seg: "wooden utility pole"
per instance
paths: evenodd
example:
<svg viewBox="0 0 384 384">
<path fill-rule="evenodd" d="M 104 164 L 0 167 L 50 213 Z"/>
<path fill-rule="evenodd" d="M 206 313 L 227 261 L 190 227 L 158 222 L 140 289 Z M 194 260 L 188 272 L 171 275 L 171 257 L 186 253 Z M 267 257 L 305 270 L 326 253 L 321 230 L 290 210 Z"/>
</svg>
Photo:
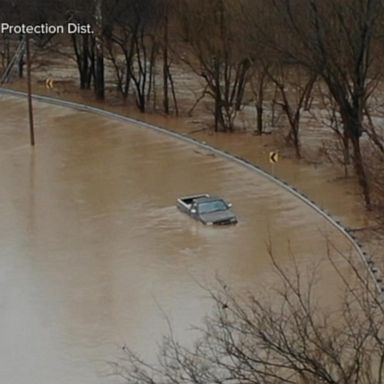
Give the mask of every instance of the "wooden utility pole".
<svg viewBox="0 0 384 384">
<path fill-rule="evenodd" d="M 31 66 L 30 53 L 29 36 L 30 35 L 26 34 L 26 48 L 27 70 L 27 74 L 28 102 L 29 117 L 30 137 L 30 142 L 33 147 L 35 144 L 34 126 L 33 117 L 32 95 L 31 78 Z"/>
</svg>

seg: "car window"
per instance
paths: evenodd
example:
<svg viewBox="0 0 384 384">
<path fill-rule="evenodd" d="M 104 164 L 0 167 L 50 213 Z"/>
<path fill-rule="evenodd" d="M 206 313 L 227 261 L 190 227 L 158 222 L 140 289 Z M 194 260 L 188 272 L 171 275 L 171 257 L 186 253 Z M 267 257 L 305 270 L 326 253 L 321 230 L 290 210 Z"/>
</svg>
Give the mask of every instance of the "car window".
<svg viewBox="0 0 384 384">
<path fill-rule="evenodd" d="M 201 203 L 198 205 L 198 209 L 200 214 L 209 213 L 217 211 L 221 211 L 229 209 L 223 200 L 215 200 L 213 201 L 205 202 Z"/>
</svg>

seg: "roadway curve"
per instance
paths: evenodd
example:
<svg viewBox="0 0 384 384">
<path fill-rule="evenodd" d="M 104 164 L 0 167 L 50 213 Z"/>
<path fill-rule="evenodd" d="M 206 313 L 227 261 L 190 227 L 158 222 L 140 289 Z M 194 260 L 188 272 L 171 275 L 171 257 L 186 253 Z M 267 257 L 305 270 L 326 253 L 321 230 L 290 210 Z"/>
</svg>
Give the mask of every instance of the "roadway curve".
<svg viewBox="0 0 384 384">
<path fill-rule="evenodd" d="M 67 102 L 64 107 L 36 100 L 35 109 L 37 146 L 32 150 L 28 144 L 26 100 L 3 94 L 0 98 L 0 178 L 0 255 L 1 315 L 0 380 L 9 384 L 88 383 L 106 383 L 104 361 L 118 354 L 118 346 L 126 343 L 146 356 L 153 356 L 155 342 L 166 329 L 162 311 L 170 316 L 177 334 L 183 339 L 190 338 L 189 325 L 198 323 L 211 306 L 198 283 L 212 284 L 217 273 L 238 288 L 248 287 L 265 292 L 266 283 L 274 278 L 266 245 L 270 238 L 276 259 L 288 268 L 291 252 L 306 266 L 313 266 L 323 260 L 319 274 L 324 283 L 324 299 L 328 301 L 336 286 L 336 277 L 326 260 L 327 238 L 342 252 L 359 252 L 341 227 L 337 227 L 317 208 L 246 164 L 228 160 L 218 152 L 192 142 L 182 141 L 161 131 L 155 132 L 121 118 L 82 111 Z M 197 192 L 209 192 L 223 196 L 232 202 L 240 220 L 238 226 L 221 228 L 205 227 L 176 211 L 175 201 L 178 196 Z"/>
</svg>

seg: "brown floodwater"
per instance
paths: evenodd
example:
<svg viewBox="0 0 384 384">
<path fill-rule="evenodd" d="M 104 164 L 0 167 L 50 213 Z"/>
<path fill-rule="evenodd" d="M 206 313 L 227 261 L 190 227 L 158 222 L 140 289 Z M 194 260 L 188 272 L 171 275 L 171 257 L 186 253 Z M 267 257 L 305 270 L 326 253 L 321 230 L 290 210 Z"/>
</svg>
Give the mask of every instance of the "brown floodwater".
<svg viewBox="0 0 384 384">
<path fill-rule="evenodd" d="M 271 240 L 275 257 L 288 270 L 292 253 L 308 269 L 325 257 L 328 237 L 341 251 L 349 251 L 350 245 L 326 220 L 292 195 L 252 171 L 197 147 L 155 132 L 108 119 L 92 114 L 35 102 L 36 148 L 30 149 L 25 100 L 1 96 L 0 101 L 0 288 L 0 383 L 61 384 L 67 383 L 92 384 L 118 381 L 106 376 L 109 371 L 106 362 L 116 359 L 125 344 L 150 359 L 155 355 L 158 341 L 167 330 L 166 314 L 180 340 L 188 342 L 196 335 L 190 329 L 201 322 L 211 304 L 202 286 L 213 286 L 218 275 L 238 289 L 248 288 L 266 293 L 267 282 L 274 279 L 266 244 Z M 228 227 L 205 227 L 176 210 L 175 201 L 180 196 L 203 192 L 220 195 L 232 202 L 239 219 L 239 225 Z M 334 290 L 335 275 L 326 261 L 321 270 L 325 300 Z"/>
</svg>

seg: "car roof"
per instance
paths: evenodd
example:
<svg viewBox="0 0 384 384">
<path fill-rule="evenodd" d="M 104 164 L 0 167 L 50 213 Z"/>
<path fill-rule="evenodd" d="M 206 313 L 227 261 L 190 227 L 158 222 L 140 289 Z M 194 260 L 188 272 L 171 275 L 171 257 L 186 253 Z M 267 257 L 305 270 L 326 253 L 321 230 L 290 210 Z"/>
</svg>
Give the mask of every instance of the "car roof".
<svg viewBox="0 0 384 384">
<path fill-rule="evenodd" d="M 218 197 L 212 196 L 208 197 L 201 197 L 193 200 L 197 203 L 203 203 L 217 201 L 224 201 L 223 199 Z"/>
</svg>

